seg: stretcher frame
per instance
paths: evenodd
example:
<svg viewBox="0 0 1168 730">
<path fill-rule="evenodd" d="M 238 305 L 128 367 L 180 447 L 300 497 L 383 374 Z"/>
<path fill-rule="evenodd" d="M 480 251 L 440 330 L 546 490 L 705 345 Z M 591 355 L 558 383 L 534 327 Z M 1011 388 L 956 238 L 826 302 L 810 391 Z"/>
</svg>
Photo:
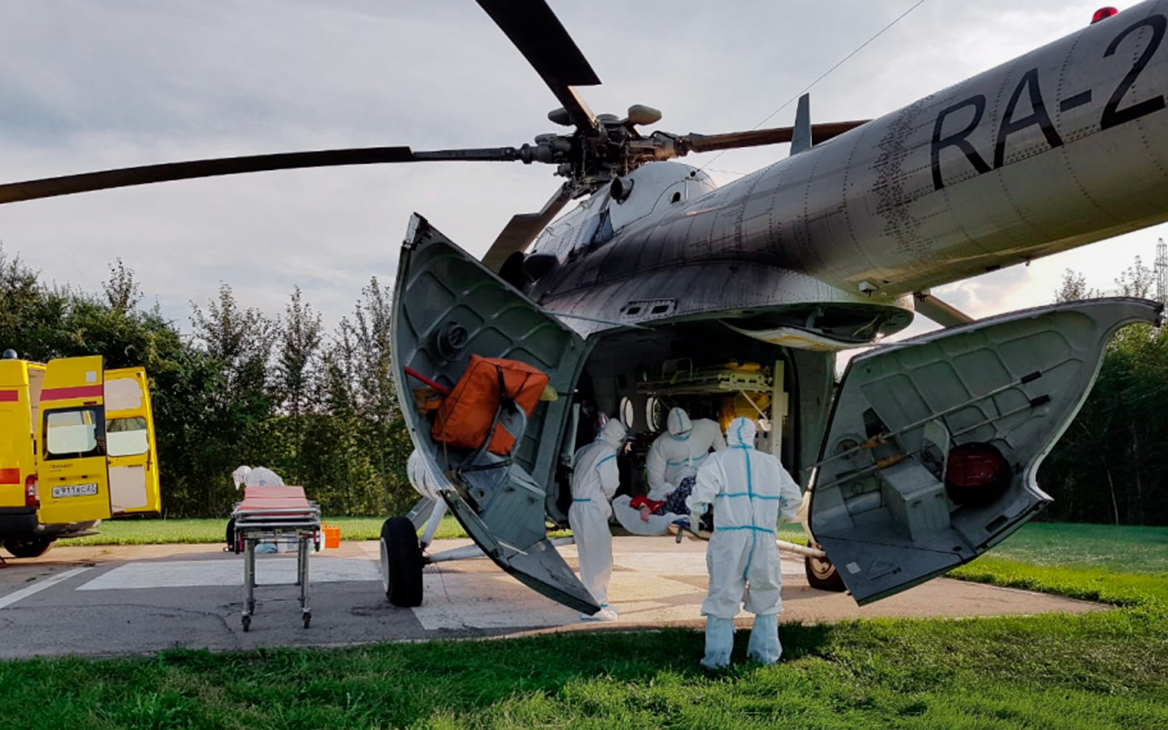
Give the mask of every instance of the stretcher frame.
<svg viewBox="0 0 1168 730">
<path fill-rule="evenodd" d="M 255 589 L 255 547 L 262 540 L 279 540 L 294 537 L 297 543 L 297 582 L 302 622 L 305 629 L 309 628 L 312 616 L 309 601 L 309 559 L 312 549 L 312 543 L 320 531 L 321 512 L 318 504 L 303 498 L 304 507 L 244 507 L 246 500 L 236 505 L 232 515 L 235 521 L 236 535 L 243 543 L 245 597 L 241 617 L 242 628 L 246 632 L 250 630 L 251 618 L 256 608 Z M 280 502 L 286 502 L 288 498 L 279 497 Z"/>
</svg>

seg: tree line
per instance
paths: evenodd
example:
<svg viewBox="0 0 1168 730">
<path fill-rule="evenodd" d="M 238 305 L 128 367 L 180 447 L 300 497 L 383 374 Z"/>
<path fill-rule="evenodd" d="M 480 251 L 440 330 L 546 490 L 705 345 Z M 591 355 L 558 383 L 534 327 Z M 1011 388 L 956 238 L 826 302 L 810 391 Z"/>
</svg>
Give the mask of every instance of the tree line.
<svg viewBox="0 0 1168 730">
<path fill-rule="evenodd" d="M 291 484 L 305 484 L 326 515 L 392 514 L 408 509 L 416 496 L 404 474 L 411 443 L 398 409 L 391 372 L 390 339 L 391 295 L 374 277 L 362 290 L 352 312 L 331 332 L 325 332 L 319 313 L 294 289 L 280 316 L 273 318 L 239 305 L 229 284 L 221 284 L 215 298 L 192 306 L 190 332 L 184 334 L 155 307 L 143 310 L 141 289 L 131 270 L 117 261 L 98 294 L 42 284 L 36 271 L 0 249 L 0 350 L 12 348 L 23 358 L 43 362 L 56 357 L 103 354 L 106 368 L 145 366 L 151 384 L 164 514 L 173 517 L 224 516 L 238 498 L 229 475 L 240 464 L 269 466 Z"/>
<path fill-rule="evenodd" d="M 1139 525 L 1168 525 L 1168 492 L 1165 475 L 1168 471 L 1168 327 L 1156 328 L 1146 325 L 1131 325 L 1119 331 L 1109 343 L 1096 383 L 1080 412 L 1041 467 L 1038 475 L 1040 487 L 1057 500 L 1044 514 L 1051 520 Z M 1113 295 L 1146 298 L 1156 298 L 1156 274 L 1138 258 L 1116 280 Z M 1089 287 L 1083 274 L 1067 269 L 1054 300 L 1069 301 L 1100 297 L 1104 293 Z"/>
<path fill-rule="evenodd" d="M 13 348 L 24 358 L 41 361 L 64 356 L 103 354 L 107 368 L 145 365 L 151 382 L 165 515 L 178 517 L 225 516 L 237 497 L 229 475 L 238 464 L 266 465 L 294 484 L 305 484 L 328 515 L 384 515 L 404 512 L 416 497 L 405 476 L 405 462 L 412 447 L 396 401 L 390 357 L 391 295 L 375 278 L 361 291 L 352 311 L 332 332 L 325 332 L 319 315 L 296 288 L 278 318 L 240 307 L 230 286 L 221 284 L 215 298 L 192 306 L 190 333 L 183 333 L 157 309 L 141 309 L 142 293 L 132 271 L 117 261 L 97 294 L 44 285 L 29 267 L 0 249 L 0 349 Z M 1043 518 L 1062 521 L 1168 525 L 1168 330 L 1133 324 L 1123 330 L 1109 343 L 1096 384 L 1080 413 L 1040 468 L 1039 483 L 1055 500 Z M 1154 273 L 1138 259 L 1116 282 L 1119 295 L 1148 297 L 1154 294 Z M 1068 270 L 1054 299 L 1062 302 L 1098 296 L 1081 274 Z"/>
</svg>

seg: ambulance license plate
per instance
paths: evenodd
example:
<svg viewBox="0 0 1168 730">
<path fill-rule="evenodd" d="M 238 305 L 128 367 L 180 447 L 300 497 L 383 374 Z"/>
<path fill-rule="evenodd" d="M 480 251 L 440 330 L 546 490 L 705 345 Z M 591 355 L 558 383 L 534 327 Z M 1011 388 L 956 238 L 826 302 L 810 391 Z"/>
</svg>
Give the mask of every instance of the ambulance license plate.
<svg viewBox="0 0 1168 730">
<path fill-rule="evenodd" d="M 92 496 L 98 494 L 98 485 L 95 483 L 82 484 L 56 487 L 52 487 L 52 495 L 54 499 L 82 496 Z"/>
</svg>

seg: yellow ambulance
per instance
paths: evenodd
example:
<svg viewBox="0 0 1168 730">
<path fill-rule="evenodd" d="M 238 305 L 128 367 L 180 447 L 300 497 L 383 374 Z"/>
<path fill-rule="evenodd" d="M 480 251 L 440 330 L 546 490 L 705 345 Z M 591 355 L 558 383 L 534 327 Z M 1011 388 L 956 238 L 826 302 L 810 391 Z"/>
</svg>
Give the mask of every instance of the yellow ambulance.
<svg viewBox="0 0 1168 730">
<path fill-rule="evenodd" d="M 35 557 L 45 552 L 55 539 L 92 534 L 103 518 L 158 513 L 161 505 L 151 405 L 145 370 L 139 367 L 105 371 L 102 356 L 63 358 L 43 364 L 18 359 L 11 350 L 0 357 L 0 544 L 15 557 Z"/>
</svg>

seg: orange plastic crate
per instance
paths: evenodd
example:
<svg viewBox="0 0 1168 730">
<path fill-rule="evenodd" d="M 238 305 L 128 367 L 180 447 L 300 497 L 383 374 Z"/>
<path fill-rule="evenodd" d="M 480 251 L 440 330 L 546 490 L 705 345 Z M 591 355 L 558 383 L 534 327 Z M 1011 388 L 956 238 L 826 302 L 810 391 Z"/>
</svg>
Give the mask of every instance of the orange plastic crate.
<svg viewBox="0 0 1168 730">
<path fill-rule="evenodd" d="M 326 524 L 322 524 L 322 529 L 324 536 L 324 548 L 331 549 L 339 548 L 340 542 L 340 527 Z"/>
</svg>

